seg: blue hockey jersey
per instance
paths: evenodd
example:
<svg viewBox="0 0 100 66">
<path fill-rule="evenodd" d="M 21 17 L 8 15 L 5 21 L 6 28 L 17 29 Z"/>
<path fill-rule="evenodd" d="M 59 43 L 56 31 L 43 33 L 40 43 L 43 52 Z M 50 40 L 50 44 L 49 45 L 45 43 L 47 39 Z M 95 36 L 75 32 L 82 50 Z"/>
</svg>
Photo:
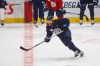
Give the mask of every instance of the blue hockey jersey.
<svg viewBox="0 0 100 66">
<path fill-rule="evenodd" d="M 69 19 L 65 18 L 59 20 L 55 20 L 54 19 L 53 24 L 52 26 L 48 25 L 46 26 L 47 36 L 50 36 L 48 37 L 52 36 L 54 30 L 57 29 L 58 29 L 64 32 L 64 31 L 69 30 L 68 28 L 70 24 Z"/>
</svg>

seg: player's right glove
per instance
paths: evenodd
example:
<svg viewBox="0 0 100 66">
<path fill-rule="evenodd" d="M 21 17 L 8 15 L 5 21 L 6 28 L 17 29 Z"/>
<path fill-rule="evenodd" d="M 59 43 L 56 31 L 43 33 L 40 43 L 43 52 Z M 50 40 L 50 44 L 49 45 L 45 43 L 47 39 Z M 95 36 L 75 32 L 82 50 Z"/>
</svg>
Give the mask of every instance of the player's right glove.
<svg viewBox="0 0 100 66">
<path fill-rule="evenodd" d="M 44 39 L 45 42 L 49 42 L 51 38 L 48 36 Z"/>
<path fill-rule="evenodd" d="M 86 4 L 78 4 L 77 6 L 80 8 L 86 6 Z"/>
</svg>

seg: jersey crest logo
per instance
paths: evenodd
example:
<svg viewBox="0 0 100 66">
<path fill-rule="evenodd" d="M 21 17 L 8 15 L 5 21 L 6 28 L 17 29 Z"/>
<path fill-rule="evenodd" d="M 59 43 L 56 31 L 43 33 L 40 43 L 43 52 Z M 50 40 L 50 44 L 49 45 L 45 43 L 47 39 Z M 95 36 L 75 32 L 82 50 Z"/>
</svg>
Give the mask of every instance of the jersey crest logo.
<svg viewBox="0 0 100 66">
<path fill-rule="evenodd" d="M 54 7 L 56 6 L 56 3 L 51 1 L 51 6 Z"/>
<path fill-rule="evenodd" d="M 51 29 L 49 30 L 52 32 L 55 30 Z"/>
<path fill-rule="evenodd" d="M 60 28 L 55 28 L 54 31 L 55 34 L 60 34 L 62 32 Z"/>
</svg>

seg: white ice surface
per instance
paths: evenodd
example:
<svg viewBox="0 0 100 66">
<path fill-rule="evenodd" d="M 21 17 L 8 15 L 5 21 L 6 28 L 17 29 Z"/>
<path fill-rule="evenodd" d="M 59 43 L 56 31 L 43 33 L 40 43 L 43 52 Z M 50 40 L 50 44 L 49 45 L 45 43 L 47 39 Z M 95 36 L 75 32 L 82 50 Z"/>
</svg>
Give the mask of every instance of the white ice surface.
<svg viewBox="0 0 100 66">
<path fill-rule="evenodd" d="M 85 56 L 81 58 L 74 58 L 74 53 L 62 44 L 58 37 L 53 37 L 49 43 L 44 43 L 37 47 L 33 49 L 33 60 L 34 60 L 33 64 L 35 64 L 32 66 L 100 66 L 100 25 L 99 23 L 94 25 L 95 26 L 91 26 L 90 23 L 83 24 L 81 27 L 79 24 L 75 23 L 70 25 L 70 29 L 72 32 L 72 40 L 78 48 L 79 48 L 84 52 Z M 5 26 L 4 27 L 0 27 L 0 66 L 24 66 L 24 51 L 20 50 L 19 47 L 19 46 L 23 46 L 24 40 L 24 25 L 26 24 L 5 24 Z M 44 40 L 44 39 L 46 35 L 45 29 L 45 25 L 40 25 L 39 23 L 39 28 L 37 28 L 33 26 L 33 45 L 35 45 Z"/>
</svg>

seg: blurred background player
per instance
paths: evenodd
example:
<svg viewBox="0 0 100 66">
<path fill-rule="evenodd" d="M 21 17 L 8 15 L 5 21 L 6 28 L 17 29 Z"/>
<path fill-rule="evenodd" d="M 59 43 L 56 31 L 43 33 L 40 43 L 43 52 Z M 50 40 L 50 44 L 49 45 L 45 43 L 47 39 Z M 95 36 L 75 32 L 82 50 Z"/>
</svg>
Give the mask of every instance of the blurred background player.
<svg viewBox="0 0 100 66">
<path fill-rule="evenodd" d="M 33 4 L 34 14 L 33 18 L 34 16 L 34 24 L 36 24 L 38 20 L 38 15 L 39 15 L 39 17 L 41 21 L 42 25 L 44 22 L 44 9 L 43 11 L 44 6 L 43 5 L 45 0 L 29 0 L 30 3 Z M 39 13 L 39 14 L 38 14 L 38 13 Z"/>
<path fill-rule="evenodd" d="M 91 21 L 91 25 L 94 25 L 94 7 L 96 4 L 97 6 L 99 1 L 97 0 L 80 0 L 80 25 L 84 24 L 83 23 L 83 16 L 86 9 L 87 4 L 90 12 Z"/>
<path fill-rule="evenodd" d="M 46 38 L 44 40 L 45 42 L 49 42 L 50 41 L 50 37 L 51 37 L 53 33 L 58 34 L 57 36 L 58 36 L 65 46 L 66 46 L 71 50 L 74 52 L 75 52 L 75 57 L 79 56 L 80 55 L 82 57 L 84 55 L 82 51 L 76 47 L 72 41 L 71 34 L 71 32 L 69 28 L 70 23 L 68 19 L 67 18 L 63 18 L 58 20 L 53 20 L 52 22 L 52 17 L 48 17 L 47 20 L 46 32 L 47 32 Z"/>
<path fill-rule="evenodd" d="M 6 0 L 0 0 L 0 11 L 1 23 L 2 27 L 4 24 L 4 9 L 7 3 Z"/>
<path fill-rule="evenodd" d="M 63 8 L 63 4 L 62 0 L 46 0 L 46 9 L 48 9 L 49 10 L 48 15 L 47 17 L 52 16 L 53 19 L 54 15 L 54 12 L 56 12 L 56 15 L 58 18 L 59 19 L 63 18 L 63 10 L 64 12 Z"/>
</svg>

